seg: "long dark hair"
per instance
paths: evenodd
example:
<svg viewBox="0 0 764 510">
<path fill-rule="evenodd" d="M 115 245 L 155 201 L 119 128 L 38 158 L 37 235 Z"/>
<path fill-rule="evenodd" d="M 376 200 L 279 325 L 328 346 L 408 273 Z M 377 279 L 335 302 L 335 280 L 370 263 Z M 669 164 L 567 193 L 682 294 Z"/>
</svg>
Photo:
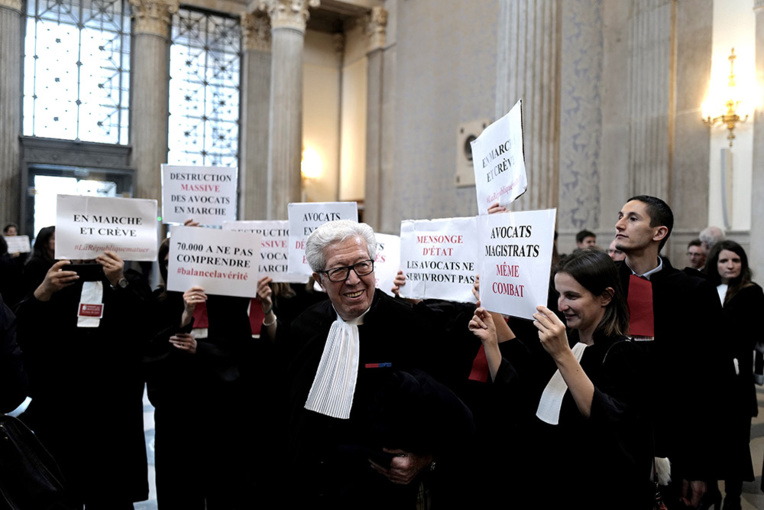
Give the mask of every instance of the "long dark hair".
<svg viewBox="0 0 764 510">
<path fill-rule="evenodd" d="M 620 283 L 617 270 L 615 264 L 606 253 L 599 250 L 585 249 L 587 250 L 576 250 L 564 259 L 556 269 L 556 273 L 566 273 L 576 280 L 579 284 L 594 295 L 599 296 L 606 292 L 606 288 L 612 288 L 614 292 L 612 298 L 607 306 L 603 317 L 595 330 L 607 336 L 627 336 L 629 327 L 629 316 L 628 307 Z"/>
<path fill-rule="evenodd" d="M 728 283 L 728 287 L 724 302 L 726 304 L 739 290 L 752 284 L 752 272 L 749 266 L 747 255 L 741 245 L 734 241 L 730 240 L 725 240 L 716 243 L 712 249 L 706 264 L 706 269 L 709 281 L 716 286 L 722 283 L 721 276 L 718 271 L 718 261 L 722 250 L 728 250 L 738 255 L 741 260 L 741 270 L 740 274 L 737 278 L 731 279 Z"/>
<path fill-rule="evenodd" d="M 161 278 L 161 280 L 158 287 L 159 293 L 156 300 L 161 301 L 167 297 L 167 291 L 168 269 L 165 259 L 169 252 L 170 248 L 170 238 L 165 238 L 160 244 L 158 250 L 158 266 Z"/>
<path fill-rule="evenodd" d="M 55 234 L 55 226 L 42 227 L 36 236 L 33 248 L 33 253 L 32 257 L 39 258 L 49 262 L 53 263 L 54 259 L 48 253 L 48 249 L 50 238 Z"/>
</svg>

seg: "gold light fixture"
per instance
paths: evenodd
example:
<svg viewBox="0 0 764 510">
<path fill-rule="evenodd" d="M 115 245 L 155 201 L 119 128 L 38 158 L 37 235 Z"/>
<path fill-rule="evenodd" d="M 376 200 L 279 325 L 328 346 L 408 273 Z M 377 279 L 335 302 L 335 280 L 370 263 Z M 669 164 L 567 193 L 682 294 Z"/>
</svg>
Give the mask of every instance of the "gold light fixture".
<svg viewBox="0 0 764 510">
<path fill-rule="evenodd" d="M 704 112 L 703 122 L 710 127 L 718 123 L 726 126 L 729 131 L 727 138 L 731 148 L 735 137 L 734 130 L 737 123 L 744 123 L 748 118 L 748 114 L 741 118 L 739 114 L 739 106 L 742 101 L 736 88 L 736 81 L 734 71 L 734 63 L 736 56 L 732 47 L 731 53 L 728 59 L 730 62 L 730 74 L 728 78 L 727 90 L 722 94 L 725 94 L 726 101 L 724 105 L 726 112 L 714 117 Z M 710 98 L 708 102 L 703 106 L 703 111 L 708 107 L 714 108 L 714 104 L 708 104 L 715 98 Z"/>
</svg>

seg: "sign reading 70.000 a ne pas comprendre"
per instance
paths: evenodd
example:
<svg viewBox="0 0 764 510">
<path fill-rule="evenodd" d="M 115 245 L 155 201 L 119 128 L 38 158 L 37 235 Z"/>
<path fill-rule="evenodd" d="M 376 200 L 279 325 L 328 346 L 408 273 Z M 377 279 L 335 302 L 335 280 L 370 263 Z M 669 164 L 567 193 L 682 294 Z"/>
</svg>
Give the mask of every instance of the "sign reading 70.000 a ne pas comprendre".
<svg viewBox="0 0 764 510">
<path fill-rule="evenodd" d="M 172 226 L 171 231 L 168 270 L 168 290 L 173 291 L 184 292 L 193 286 L 201 286 L 207 294 L 247 297 L 255 297 L 259 275 L 260 248 L 262 239 L 261 235 L 248 232 L 225 231 L 211 228 Z"/>
</svg>

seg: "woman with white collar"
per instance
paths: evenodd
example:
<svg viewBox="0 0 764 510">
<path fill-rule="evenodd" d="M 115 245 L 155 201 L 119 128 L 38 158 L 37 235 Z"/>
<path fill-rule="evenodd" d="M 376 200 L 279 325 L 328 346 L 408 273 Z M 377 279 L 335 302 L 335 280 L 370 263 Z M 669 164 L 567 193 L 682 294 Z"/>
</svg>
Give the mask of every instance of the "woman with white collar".
<svg viewBox="0 0 764 510">
<path fill-rule="evenodd" d="M 716 244 L 709 255 L 706 266 L 706 272 L 711 283 L 716 285 L 726 318 L 725 333 L 729 333 L 720 344 L 728 353 L 734 364 L 735 376 L 724 399 L 730 408 L 723 419 L 727 430 L 724 436 L 728 441 L 723 477 L 725 481 L 725 491 L 724 510 L 740 510 L 743 481 L 754 481 L 754 474 L 750 450 L 751 419 L 758 414 L 758 405 L 755 387 L 755 377 L 762 378 L 762 357 L 761 352 L 764 348 L 764 341 L 758 321 L 754 320 L 764 307 L 764 293 L 759 285 L 753 282 L 746 252 L 738 242 L 725 240 Z M 754 368 L 754 352 L 756 352 L 756 362 Z"/>
<path fill-rule="evenodd" d="M 654 502 L 655 486 L 652 480 L 652 433 L 646 418 L 648 390 L 647 373 L 641 349 L 627 338 L 629 320 L 626 301 L 621 291 L 615 266 L 606 253 L 583 249 L 567 257 L 557 269 L 553 282 L 559 295 L 558 308 L 567 323 L 567 329 L 559 317 L 544 306 L 538 306 L 533 323 L 538 330 L 538 338 L 517 338 L 500 315 L 477 308 L 468 328 L 483 342 L 498 405 L 509 405 L 517 422 L 519 437 L 503 437 L 497 444 L 497 456 L 508 456 L 508 463 L 522 466 L 506 501 L 539 508 L 594 508 L 649 509 Z"/>
</svg>

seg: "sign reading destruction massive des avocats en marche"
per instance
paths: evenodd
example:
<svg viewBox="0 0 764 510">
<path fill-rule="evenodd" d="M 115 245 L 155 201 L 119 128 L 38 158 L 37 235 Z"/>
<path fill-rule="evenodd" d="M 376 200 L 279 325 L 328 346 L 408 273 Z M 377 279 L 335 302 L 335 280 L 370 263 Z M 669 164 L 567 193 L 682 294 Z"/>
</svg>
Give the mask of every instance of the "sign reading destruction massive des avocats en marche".
<svg viewBox="0 0 764 510">
<path fill-rule="evenodd" d="M 193 286 L 200 286 L 209 294 L 245 297 L 255 297 L 259 275 L 260 250 L 262 235 L 248 232 L 227 231 L 209 228 L 172 226 L 171 230 L 168 272 L 168 290 L 184 292 Z"/>
<path fill-rule="evenodd" d="M 162 219 L 164 223 L 182 224 L 187 220 L 192 219 L 202 225 L 221 225 L 226 221 L 236 221 L 237 167 L 185 166 L 162 165 Z"/>
<path fill-rule="evenodd" d="M 486 214 L 490 206 L 495 203 L 506 206 L 524 193 L 527 188 L 527 178 L 524 158 L 522 120 L 522 99 L 506 115 L 486 128 L 479 137 L 471 142 L 479 214 Z"/>
<path fill-rule="evenodd" d="M 376 287 L 389 295 L 394 296 L 392 289 L 395 277 L 400 267 L 400 237 L 393 235 L 376 233 L 377 243 L 377 248 L 374 271 L 375 273 Z"/>
<path fill-rule="evenodd" d="M 122 260 L 141 261 L 152 261 L 157 259 L 157 241 L 156 218 L 157 205 L 156 200 L 66 195 L 57 195 L 55 259 L 92 259 L 106 251 L 114 251 Z"/>
<path fill-rule="evenodd" d="M 288 270 L 289 220 L 274 220 L 272 221 L 245 221 L 227 222 L 223 224 L 223 230 L 255 233 L 262 235 L 259 270 L 260 276 L 269 276 L 274 282 L 295 283 L 308 283 L 308 275 L 290 274 Z"/>
<path fill-rule="evenodd" d="M 538 305 L 547 305 L 556 213 L 556 209 L 545 210 L 502 213 L 503 214 L 482 215 L 477 218 L 480 241 L 480 263 L 479 268 L 481 305 L 489 311 L 530 319 Z"/>
<path fill-rule="evenodd" d="M 475 217 L 426 220 L 406 220 L 401 223 L 401 267 L 406 277 L 406 283 L 401 289 L 400 296 L 414 299 L 433 298 L 462 302 L 475 302 L 472 290 L 477 270 L 478 240 Z"/>
<path fill-rule="evenodd" d="M 357 221 L 357 202 L 326 202 L 322 203 L 288 203 L 289 239 L 289 273 L 311 276 L 313 272 L 310 267 L 305 256 L 305 243 L 309 235 L 317 228 L 327 222 L 338 220 L 346 220 Z"/>
</svg>

